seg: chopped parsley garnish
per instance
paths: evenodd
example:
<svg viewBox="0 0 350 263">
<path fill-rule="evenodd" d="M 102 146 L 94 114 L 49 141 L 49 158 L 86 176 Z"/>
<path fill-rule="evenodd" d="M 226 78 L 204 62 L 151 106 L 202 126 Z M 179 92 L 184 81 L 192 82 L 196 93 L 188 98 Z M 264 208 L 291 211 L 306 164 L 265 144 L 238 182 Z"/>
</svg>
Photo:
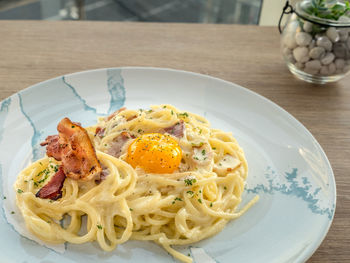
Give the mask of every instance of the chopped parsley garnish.
<svg viewBox="0 0 350 263">
<path fill-rule="evenodd" d="M 74 124 L 73 126 L 72 124 L 71 128 L 75 128 Z"/>
<path fill-rule="evenodd" d="M 36 175 L 37 177 L 42 175 L 44 172 L 46 176 L 49 172 L 49 170 L 47 168 L 41 171 Z M 51 167 L 53 168 L 52 164 Z M 57 169 L 58 171 L 58 166 Z"/>
<path fill-rule="evenodd" d="M 227 188 L 228 187 L 224 186 L 224 190 L 227 190 Z"/>
<path fill-rule="evenodd" d="M 184 180 L 185 184 L 185 185 L 190 186 L 188 185 L 192 185 L 197 182 L 196 179 L 186 179 Z"/>
<path fill-rule="evenodd" d="M 201 153 L 203 154 L 201 155 L 205 155 L 206 153 L 207 152 L 203 149 Z"/>
<path fill-rule="evenodd" d="M 4 196 L 3 198 L 5 201 L 6 197 L 6 196 Z"/>
<path fill-rule="evenodd" d="M 192 191 L 187 191 L 188 194 L 193 195 L 195 193 Z"/>
<path fill-rule="evenodd" d="M 98 224 L 97 227 L 97 228 L 101 230 L 102 228 L 102 226 Z"/>
<path fill-rule="evenodd" d="M 48 177 L 48 174 L 45 174 L 45 177 L 37 182 L 39 184 L 40 184 L 44 182 L 45 182 Z"/>
<path fill-rule="evenodd" d="M 214 206 L 213 205 L 213 203 L 210 203 L 210 207 Z"/>
<path fill-rule="evenodd" d="M 199 158 L 195 156 L 196 157 L 192 157 L 194 158 L 192 159 L 199 160 Z"/>
<path fill-rule="evenodd" d="M 17 189 L 17 193 L 21 194 L 22 192 L 23 194 L 23 190 L 21 189 Z"/>
<path fill-rule="evenodd" d="M 176 201 L 183 201 L 181 198 L 177 197 L 172 201 L 172 204 L 175 204 Z"/>
<path fill-rule="evenodd" d="M 171 115 L 174 115 L 174 113 L 172 109 L 171 111 Z"/>
<path fill-rule="evenodd" d="M 133 211 L 133 209 L 131 208 L 128 209 L 131 211 Z"/>
<path fill-rule="evenodd" d="M 216 147 L 212 147 L 212 150 L 216 150 Z"/>
<path fill-rule="evenodd" d="M 13 211 L 11 211 L 11 214 L 15 214 L 15 212 Z"/>
<path fill-rule="evenodd" d="M 189 253 L 186 255 L 190 257 L 190 253 Z"/>
<path fill-rule="evenodd" d="M 168 106 L 164 105 L 163 108 L 166 108 Z"/>
<path fill-rule="evenodd" d="M 137 133 L 138 132 L 139 134 L 142 130 L 143 129 L 138 129 Z"/>
<path fill-rule="evenodd" d="M 202 200 L 200 199 L 198 199 L 198 202 L 202 204 Z"/>
<path fill-rule="evenodd" d="M 189 116 L 187 112 L 182 113 L 178 114 L 179 117 L 188 117 Z"/>
</svg>

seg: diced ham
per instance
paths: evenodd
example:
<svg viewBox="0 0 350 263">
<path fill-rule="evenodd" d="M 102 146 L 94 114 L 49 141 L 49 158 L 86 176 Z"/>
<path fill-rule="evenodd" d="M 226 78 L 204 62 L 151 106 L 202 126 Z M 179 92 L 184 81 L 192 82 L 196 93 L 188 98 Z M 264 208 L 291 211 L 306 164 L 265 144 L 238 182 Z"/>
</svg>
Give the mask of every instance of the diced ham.
<svg viewBox="0 0 350 263">
<path fill-rule="evenodd" d="M 87 131 L 79 125 L 71 122 L 68 118 L 65 118 L 58 124 L 57 129 L 59 133 L 58 138 L 53 136 L 42 144 L 47 146 L 47 155 L 53 157 L 57 160 L 63 161 L 62 162 L 64 173 L 69 177 L 76 180 L 88 181 L 93 179 L 97 179 L 100 177 L 100 173 L 102 169 L 100 164 L 97 158 L 96 153 L 89 138 Z"/>
<path fill-rule="evenodd" d="M 104 137 L 105 128 L 97 127 L 96 128 L 95 133 L 95 137 L 96 135 L 99 136 L 100 138 Z"/>
<path fill-rule="evenodd" d="M 105 118 L 106 121 L 109 121 L 110 120 L 119 113 L 127 109 L 125 108 L 127 107 L 123 107 L 118 110 L 114 112 Z"/>
<path fill-rule="evenodd" d="M 42 198 L 43 199 L 47 199 L 56 200 L 62 196 L 62 192 L 61 190 L 63 186 L 66 176 L 63 170 L 63 166 L 60 166 L 58 170 L 53 176 L 49 182 L 45 185 L 36 193 L 36 197 Z"/>
<path fill-rule="evenodd" d="M 184 131 L 185 127 L 184 122 L 185 121 L 181 120 L 172 126 L 165 128 L 164 127 L 164 132 L 169 133 L 169 134 L 174 136 L 180 138 L 184 136 Z"/>
<path fill-rule="evenodd" d="M 118 158 L 121 156 L 124 145 L 131 139 L 135 138 L 135 136 L 131 135 L 127 132 L 123 132 L 120 134 L 115 138 L 113 140 L 111 143 L 111 145 L 107 152 L 111 155 L 117 158 Z"/>
</svg>

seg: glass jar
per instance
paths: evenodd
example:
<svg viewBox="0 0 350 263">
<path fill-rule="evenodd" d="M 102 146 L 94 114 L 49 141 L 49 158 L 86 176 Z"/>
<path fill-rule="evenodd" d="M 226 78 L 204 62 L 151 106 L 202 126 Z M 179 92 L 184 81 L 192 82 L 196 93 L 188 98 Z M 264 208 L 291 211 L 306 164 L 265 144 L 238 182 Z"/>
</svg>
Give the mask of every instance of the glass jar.
<svg viewBox="0 0 350 263">
<path fill-rule="evenodd" d="M 295 9 L 288 5 L 288 0 L 283 12 L 291 14 L 281 34 L 281 48 L 284 59 L 290 71 L 296 76 L 301 79 L 309 82 L 321 84 L 336 81 L 344 77 L 350 70 L 350 17 L 342 16 L 337 20 L 333 20 L 321 18 L 311 15 L 307 11 L 311 4 L 311 0 L 306 0 L 298 2 Z M 290 10 L 286 11 L 288 7 Z"/>
</svg>

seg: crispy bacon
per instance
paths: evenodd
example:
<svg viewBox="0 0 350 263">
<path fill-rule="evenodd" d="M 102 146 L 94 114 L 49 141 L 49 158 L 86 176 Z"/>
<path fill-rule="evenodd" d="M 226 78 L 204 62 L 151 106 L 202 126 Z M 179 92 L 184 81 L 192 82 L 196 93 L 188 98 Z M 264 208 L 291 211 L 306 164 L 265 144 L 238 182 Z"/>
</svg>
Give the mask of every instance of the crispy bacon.
<svg viewBox="0 0 350 263">
<path fill-rule="evenodd" d="M 109 149 L 108 150 L 108 154 L 109 154 L 117 158 L 118 158 L 121 156 L 124 145 L 131 139 L 135 138 L 135 136 L 131 135 L 127 132 L 122 132 L 115 138 L 113 140 Z"/>
<path fill-rule="evenodd" d="M 56 200 L 62 196 L 62 192 L 61 190 L 63 186 L 64 181 L 66 177 L 66 176 L 61 165 L 58 170 L 53 176 L 49 182 L 45 185 L 36 193 L 36 197 L 47 199 Z"/>
<path fill-rule="evenodd" d="M 169 133 L 169 134 L 179 138 L 184 136 L 184 131 L 185 127 L 184 122 L 185 121 L 181 120 L 174 125 L 167 128 L 164 128 L 164 132 Z"/>
<path fill-rule="evenodd" d="M 127 117 L 127 121 L 130 121 L 138 117 L 136 116 L 138 115 L 134 115 L 132 116 L 128 118 Z"/>
<path fill-rule="evenodd" d="M 68 118 L 65 118 L 58 124 L 57 129 L 59 133 L 58 138 L 54 136 L 49 137 L 42 144 L 47 146 L 47 155 L 53 157 L 57 160 L 61 160 L 62 162 L 64 172 L 66 176 L 76 180 L 88 181 L 93 179 L 97 179 L 100 177 L 101 167 L 86 130 L 76 123 L 71 122 Z"/>
</svg>

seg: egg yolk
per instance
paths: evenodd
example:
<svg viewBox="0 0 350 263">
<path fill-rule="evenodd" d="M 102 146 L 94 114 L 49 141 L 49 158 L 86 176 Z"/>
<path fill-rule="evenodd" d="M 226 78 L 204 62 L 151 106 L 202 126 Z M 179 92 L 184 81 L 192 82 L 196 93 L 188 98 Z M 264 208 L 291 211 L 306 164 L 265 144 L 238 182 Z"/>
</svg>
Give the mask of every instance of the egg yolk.
<svg viewBox="0 0 350 263">
<path fill-rule="evenodd" d="M 147 133 L 140 136 L 133 141 L 129 146 L 127 155 L 126 160 L 129 164 L 135 168 L 138 167 L 143 168 L 145 172 L 152 173 L 171 173 L 175 171 L 178 167 L 181 161 L 182 156 L 182 152 L 180 147 L 175 139 L 168 135 L 164 135 L 159 133 Z"/>
</svg>

